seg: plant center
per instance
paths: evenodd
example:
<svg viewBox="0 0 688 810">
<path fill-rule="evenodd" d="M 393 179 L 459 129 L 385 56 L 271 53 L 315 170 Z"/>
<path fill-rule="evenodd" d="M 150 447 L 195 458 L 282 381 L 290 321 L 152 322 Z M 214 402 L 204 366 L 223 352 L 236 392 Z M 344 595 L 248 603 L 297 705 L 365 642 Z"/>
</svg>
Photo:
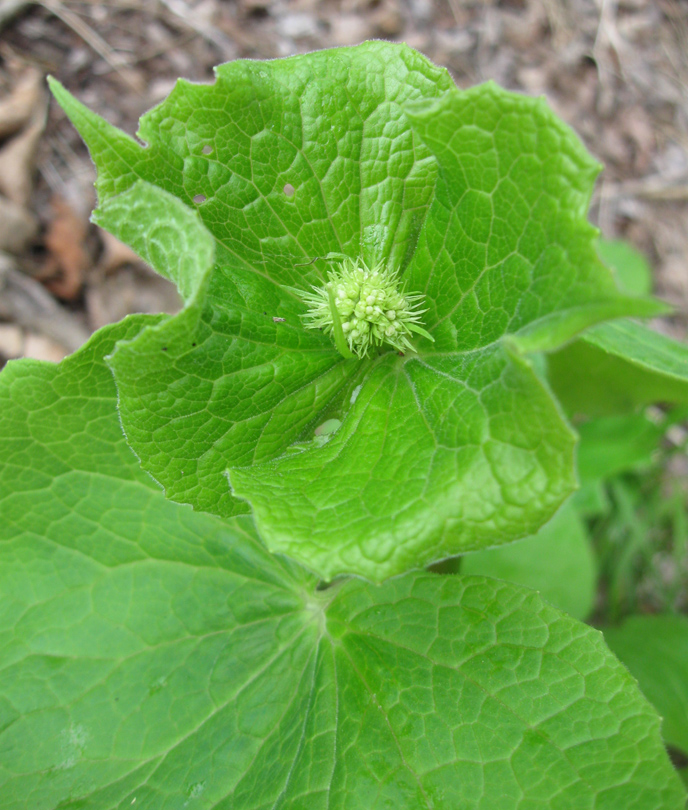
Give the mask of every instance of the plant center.
<svg viewBox="0 0 688 810">
<path fill-rule="evenodd" d="M 369 268 L 361 259 L 346 259 L 328 272 L 328 281 L 321 287 L 312 286 L 312 291 L 301 292 L 300 296 L 309 308 L 303 320 L 308 328 L 319 329 L 332 336 L 340 352 L 345 356 L 366 357 L 372 349 L 387 345 L 400 352 L 416 351 L 410 340 L 413 332 L 433 340 L 420 324 L 421 316 L 425 310 L 421 310 L 423 296 L 419 294 L 407 294 L 404 286 L 400 284 L 397 273 L 381 262 Z"/>
</svg>

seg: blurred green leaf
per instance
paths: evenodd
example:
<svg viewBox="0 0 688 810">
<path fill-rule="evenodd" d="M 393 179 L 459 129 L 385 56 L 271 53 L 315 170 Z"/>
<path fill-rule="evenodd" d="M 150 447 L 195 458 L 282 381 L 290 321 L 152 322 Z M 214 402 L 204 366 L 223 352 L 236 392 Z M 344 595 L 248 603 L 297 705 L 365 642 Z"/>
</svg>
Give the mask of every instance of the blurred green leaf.
<svg viewBox="0 0 688 810">
<path fill-rule="evenodd" d="M 652 289 L 652 274 L 651 269 L 644 255 L 624 240 L 614 240 L 599 238 L 597 245 L 597 251 L 602 260 L 613 272 L 621 288 L 628 294 L 641 296 L 650 294 Z"/>
<path fill-rule="evenodd" d="M 595 327 L 564 348 L 548 355 L 548 377 L 555 393 L 569 413 L 593 416 L 632 412 L 644 405 L 655 403 L 688 404 L 688 346 L 629 320 L 621 320 Z"/>
<path fill-rule="evenodd" d="M 500 579 L 537 590 L 547 601 L 578 619 L 585 620 L 593 609 L 597 579 L 595 559 L 585 525 L 571 503 L 567 503 L 559 511 L 556 516 L 535 535 L 502 547 L 469 554 L 461 558 L 461 573 L 466 574 L 479 574 Z"/>
<path fill-rule="evenodd" d="M 576 426 L 581 440 L 578 449 L 578 470 L 581 481 L 586 483 L 607 479 L 620 473 L 649 467 L 652 463 L 666 429 L 665 424 L 651 421 L 643 414 L 632 414 L 597 418 Z"/>
<path fill-rule="evenodd" d="M 604 630 L 605 639 L 611 649 L 628 668 L 638 681 L 643 692 L 655 706 L 663 719 L 662 731 L 665 741 L 688 755 L 688 618 L 680 615 L 657 615 L 653 616 L 635 616 L 628 619 L 619 627 L 609 627 Z"/>
</svg>

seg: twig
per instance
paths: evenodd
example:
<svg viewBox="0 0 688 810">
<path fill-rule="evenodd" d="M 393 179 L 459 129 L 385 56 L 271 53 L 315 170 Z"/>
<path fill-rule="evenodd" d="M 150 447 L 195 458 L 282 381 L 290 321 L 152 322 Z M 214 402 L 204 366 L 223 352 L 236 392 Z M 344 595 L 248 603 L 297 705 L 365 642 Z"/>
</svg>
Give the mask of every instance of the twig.
<svg viewBox="0 0 688 810">
<path fill-rule="evenodd" d="M 0 30 L 7 23 L 9 22 L 22 11 L 26 7 L 31 4 L 30 0 L 0 0 Z"/>
<path fill-rule="evenodd" d="M 459 0 L 448 0 L 448 4 L 454 17 L 457 26 L 462 26 L 463 22 L 462 18 L 461 11 L 459 4 Z"/>
<path fill-rule="evenodd" d="M 39 0 L 39 4 L 63 22 L 88 44 L 122 79 L 135 93 L 140 94 L 140 90 L 123 69 L 127 64 L 126 58 L 114 51 L 107 42 L 76 14 L 57 0 Z"/>
<path fill-rule="evenodd" d="M 613 199 L 626 196 L 632 196 L 657 200 L 675 201 L 688 200 L 688 182 L 668 182 L 660 177 L 652 176 L 644 179 L 623 181 L 615 184 L 611 183 L 605 184 L 604 197 L 608 199 Z"/>
</svg>

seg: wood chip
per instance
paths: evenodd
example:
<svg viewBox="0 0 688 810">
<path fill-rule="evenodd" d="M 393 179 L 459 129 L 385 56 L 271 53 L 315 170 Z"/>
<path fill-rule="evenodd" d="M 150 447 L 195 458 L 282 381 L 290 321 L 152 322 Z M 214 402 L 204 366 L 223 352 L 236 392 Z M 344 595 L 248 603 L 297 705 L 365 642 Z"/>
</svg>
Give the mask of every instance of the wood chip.
<svg viewBox="0 0 688 810">
<path fill-rule="evenodd" d="M 88 221 L 78 215 L 69 203 L 59 195 L 54 195 L 51 202 L 52 216 L 45 238 L 45 246 L 49 254 L 46 263 L 39 276 L 50 291 L 60 299 L 69 301 L 76 299 L 83 285 L 85 274 L 91 263 L 90 257 L 85 246 L 88 229 Z"/>
</svg>

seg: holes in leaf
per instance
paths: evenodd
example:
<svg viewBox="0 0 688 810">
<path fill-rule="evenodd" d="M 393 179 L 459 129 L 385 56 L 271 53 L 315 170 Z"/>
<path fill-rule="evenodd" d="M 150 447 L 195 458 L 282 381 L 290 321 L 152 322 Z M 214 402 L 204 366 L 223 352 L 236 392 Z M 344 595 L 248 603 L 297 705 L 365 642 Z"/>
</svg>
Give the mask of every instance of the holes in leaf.
<svg viewBox="0 0 688 810">
<path fill-rule="evenodd" d="M 199 205 L 205 202 L 206 200 L 206 195 L 202 194 L 198 194 L 193 197 L 193 201 L 194 203 Z"/>
<path fill-rule="evenodd" d="M 202 154 L 207 155 L 211 154 L 213 150 L 212 146 L 208 145 L 205 145 L 202 149 Z"/>
<path fill-rule="evenodd" d="M 293 197 L 294 193 L 295 193 L 295 189 L 293 185 L 289 183 L 286 183 L 283 189 L 285 196 L 289 198 Z"/>
</svg>

